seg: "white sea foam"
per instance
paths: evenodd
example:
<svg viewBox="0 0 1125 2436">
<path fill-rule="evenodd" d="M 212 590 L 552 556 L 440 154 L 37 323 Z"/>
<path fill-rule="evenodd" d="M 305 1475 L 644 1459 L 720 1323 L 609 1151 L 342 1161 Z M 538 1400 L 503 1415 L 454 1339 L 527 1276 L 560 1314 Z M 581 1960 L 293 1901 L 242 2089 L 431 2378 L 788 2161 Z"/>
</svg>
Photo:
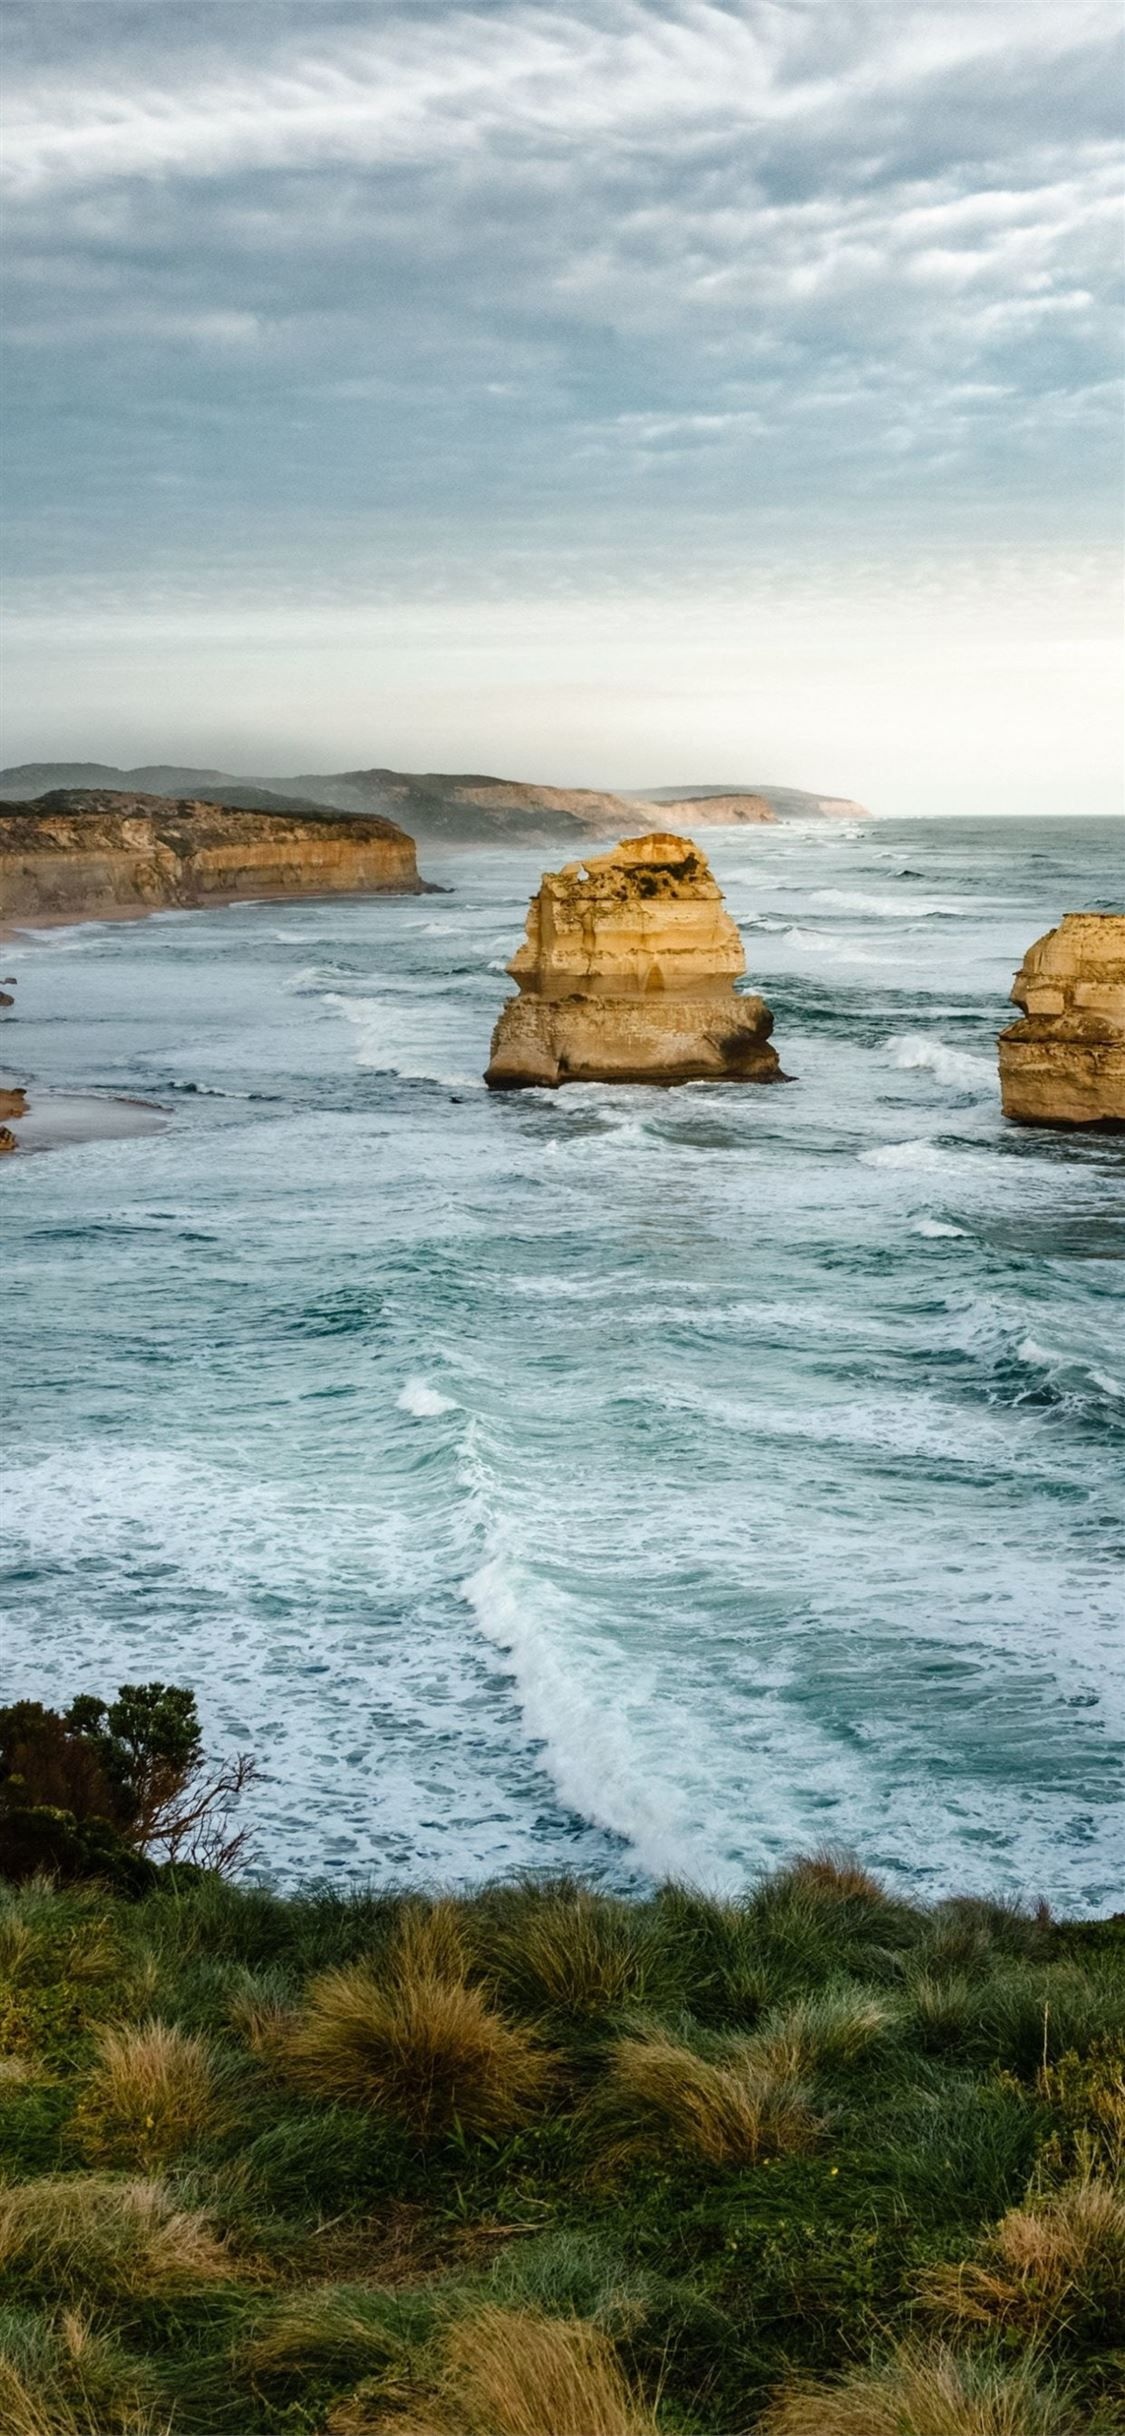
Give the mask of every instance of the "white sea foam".
<svg viewBox="0 0 1125 2436">
<path fill-rule="evenodd" d="M 322 992 L 322 1004 L 343 1015 L 357 1036 L 355 1063 L 362 1068 L 396 1075 L 403 1079 L 433 1081 L 459 1089 L 483 1088 L 482 1075 L 449 1064 L 439 1047 L 448 1012 L 442 1000 L 423 997 L 354 997 L 334 991 Z"/>
<path fill-rule="evenodd" d="M 947 1155 L 932 1140 L 925 1138 L 913 1138 L 900 1142 L 880 1145 L 859 1153 L 859 1163 L 868 1167 L 883 1169 L 918 1169 L 939 1167 L 947 1163 Z"/>
<path fill-rule="evenodd" d="M 814 902 L 846 911 L 900 921 L 974 914 L 979 910 L 973 902 L 935 901 L 905 897 L 886 897 L 865 892 L 830 887 L 815 891 Z"/>
<path fill-rule="evenodd" d="M 934 1239 L 947 1238 L 964 1238 L 966 1230 L 950 1222 L 927 1216 L 923 1216 L 913 1222 L 910 1231 L 917 1236 Z"/>
<path fill-rule="evenodd" d="M 415 1418 L 435 1418 L 456 1409 L 456 1400 L 443 1394 L 420 1377 L 412 1377 L 406 1381 L 396 1399 L 397 1408 Z"/>
<path fill-rule="evenodd" d="M 886 1041 L 884 1053 L 890 1064 L 900 1071 L 929 1071 L 938 1082 L 958 1090 L 994 1096 L 998 1088 L 996 1073 L 992 1064 L 973 1054 L 953 1048 L 926 1033 L 894 1034 Z"/>
</svg>

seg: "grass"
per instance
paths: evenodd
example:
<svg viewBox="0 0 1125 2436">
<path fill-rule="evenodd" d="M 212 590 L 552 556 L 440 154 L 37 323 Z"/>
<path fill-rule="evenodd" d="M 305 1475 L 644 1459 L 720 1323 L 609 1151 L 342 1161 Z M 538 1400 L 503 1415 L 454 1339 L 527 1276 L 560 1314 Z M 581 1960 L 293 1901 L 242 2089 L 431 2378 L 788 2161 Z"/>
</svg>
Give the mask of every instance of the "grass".
<svg viewBox="0 0 1125 2436">
<path fill-rule="evenodd" d="M 128 1902 L 95 1887 L 0 1890 L 0 2426 L 18 2436 L 507 2436 L 976 2436 L 1125 2436 L 1120 2402 L 1125 2294 L 1125 1923 L 1069 1924 L 1000 1904 L 906 1905 L 848 1855 L 822 1852 L 721 1903 L 677 1885 L 625 1900 L 569 1879 L 499 1885 L 456 1897 L 309 1891 L 290 1899 L 200 1876 Z"/>
<path fill-rule="evenodd" d="M 113 2301 L 194 2289 L 230 2273 L 230 2263 L 200 2211 L 181 2207 L 163 2184 L 149 2180 L 126 2180 L 103 2175 L 58 2174 L 13 2184 L 0 2194 L 0 2279 L 18 2279 L 24 2290 L 77 2299 L 90 2297 Z"/>
<path fill-rule="evenodd" d="M 761 2436 L 1091 2436 L 1089 2423 L 1078 2415 L 1075 2396 L 1031 2358 L 1011 2362 L 988 2352 L 958 2350 L 942 2345 L 929 2348 L 903 2348 L 882 2364 L 854 2370 L 837 2383 L 795 2392 L 766 2415 Z"/>
<path fill-rule="evenodd" d="M 936 2267 L 928 2280 L 928 2297 L 943 2314 L 965 2325 L 1022 2326 L 1039 2332 L 1053 2324 L 1082 2322 L 1091 2332 L 1100 2327 L 1108 2340 L 1125 2330 L 1125 2188 L 1093 2174 L 1006 2213 L 988 2243 L 984 2259 Z"/>
<path fill-rule="evenodd" d="M 146 2170 L 173 2159 L 222 2128 L 226 2120 L 212 2057 L 204 2040 L 160 2021 L 149 2021 L 137 2027 L 104 2027 L 98 2034 L 98 2054 L 73 2125 L 76 2140 L 90 2161 L 137 2166 Z"/>
<path fill-rule="evenodd" d="M 711 2061 L 659 2031 L 624 2038 L 615 2049 L 600 2093 L 601 2111 L 639 2139 L 671 2144 L 716 2168 L 754 2166 L 765 2157 L 802 2153 L 815 2145 L 820 2127 L 807 2090 L 783 2062 L 778 2066 L 771 2057 L 757 2058 L 751 2042 L 731 2051 L 726 2061 Z"/>
<path fill-rule="evenodd" d="M 146 2364 L 130 2357 L 112 2335 L 106 2336 L 80 2311 L 64 2310 L 55 2315 L 0 2310 L 0 2424 L 9 2436 L 168 2436 L 170 2421 L 153 2401 L 153 2374 Z"/>
<path fill-rule="evenodd" d="M 508 2020 L 490 2004 L 483 1991 L 463 1979 L 464 1959 L 439 1912 L 437 1925 L 409 1917 L 383 1971 L 360 1962 L 324 1973 L 312 1983 L 304 2009 L 278 2039 L 279 2063 L 297 2087 L 314 2097 L 389 2111 L 425 2140 L 448 2132 L 455 2123 L 468 2132 L 492 2132 L 522 2122 L 544 2099 L 552 2075 L 552 2059 L 532 2030 Z"/>
<path fill-rule="evenodd" d="M 426 2400 L 406 2417 L 384 2415 L 379 2392 L 361 2391 L 329 2418 L 331 2436 L 438 2436 L 658 2436 L 658 2421 L 627 2380 L 610 2339 L 590 2321 L 484 2306 L 455 2323 L 446 2336 L 437 2372 Z"/>
</svg>

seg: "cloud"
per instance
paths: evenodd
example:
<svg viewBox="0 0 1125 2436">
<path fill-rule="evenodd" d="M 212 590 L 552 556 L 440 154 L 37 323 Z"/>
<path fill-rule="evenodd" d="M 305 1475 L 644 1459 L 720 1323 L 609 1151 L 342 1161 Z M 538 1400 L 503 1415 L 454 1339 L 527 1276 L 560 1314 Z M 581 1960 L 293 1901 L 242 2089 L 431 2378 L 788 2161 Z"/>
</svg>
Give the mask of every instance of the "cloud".
<svg viewBox="0 0 1125 2436">
<path fill-rule="evenodd" d="M 319 3 L 13 5 L 6 119 L 10 556 L 37 597 L 266 598 L 298 602 L 529 594 L 600 597 L 644 568 L 677 619 L 690 596 L 726 597 L 772 552 L 802 571 L 882 553 L 1084 545 L 1113 518 L 1120 487 L 1118 9 L 1096 0 L 625 0 L 323 0 Z"/>
</svg>

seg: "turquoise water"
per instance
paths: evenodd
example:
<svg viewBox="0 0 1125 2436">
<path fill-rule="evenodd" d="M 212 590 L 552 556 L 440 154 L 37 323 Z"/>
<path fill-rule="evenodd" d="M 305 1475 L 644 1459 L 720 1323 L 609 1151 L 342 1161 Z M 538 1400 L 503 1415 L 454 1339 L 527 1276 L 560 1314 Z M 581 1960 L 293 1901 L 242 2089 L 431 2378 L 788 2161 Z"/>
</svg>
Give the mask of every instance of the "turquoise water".
<svg viewBox="0 0 1125 2436">
<path fill-rule="evenodd" d="M 422 859 L 452 894 L 418 900 L 252 906 L 26 936 L 3 954 L 19 985 L 4 1058 L 43 1081 L 150 1095 L 172 1112 L 163 1133 L 8 1162 L 1 1186 L 6 1248 L 6 1690 L 54 1698 L 156 1674 L 196 1685 L 212 1743 L 252 1747 L 265 1764 L 254 1809 L 262 1864 L 286 1883 L 306 1873 L 470 1878 L 520 1865 L 580 1864 L 622 1884 L 665 1870 L 721 1886 L 800 1846 L 843 1839 L 905 1887 L 1007 1890 L 1093 1911 L 1122 1900 L 1124 1719 L 1125 1139 L 1025 1133 L 1000 1120 L 993 1041 L 1022 949 L 1067 909 L 1121 905 L 1121 828 L 1082 821 L 783 828 L 707 839 L 794 1085 L 486 1095 L 479 1075 L 542 852 Z"/>
</svg>

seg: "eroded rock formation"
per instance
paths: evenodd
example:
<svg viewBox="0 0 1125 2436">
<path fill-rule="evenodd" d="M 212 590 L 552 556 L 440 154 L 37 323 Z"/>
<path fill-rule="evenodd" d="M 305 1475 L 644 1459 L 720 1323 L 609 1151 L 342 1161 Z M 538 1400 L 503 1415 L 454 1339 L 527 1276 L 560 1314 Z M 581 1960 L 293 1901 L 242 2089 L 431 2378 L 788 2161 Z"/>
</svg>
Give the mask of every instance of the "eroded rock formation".
<svg viewBox="0 0 1125 2436">
<path fill-rule="evenodd" d="M 215 802 L 100 791 L 64 791 L 0 808 L 0 912 L 6 917 L 70 920 L 170 907 L 192 907 L 211 900 L 376 891 L 415 893 L 421 889 L 413 840 L 391 821 L 377 816 L 276 814 L 226 807 Z"/>
<path fill-rule="evenodd" d="M 545 876 L 528 912 L 526 938 L 507 968 L 520 992 L 505 1004 L 495 1029 L 486 1080 L 492 1089 L 557 1084 L 568 1081 L 673 1082 L 702 1078 L 768 1082 L 780 1079 L 779 1058 L 769 1043 L 773 1017 L 761 997 L 735 994 L 733 983 L 746 970 L 742 942 L 704 857 L 690 840 L 655 832 Z"/>
<path fill-rule="evenodd" d="M 1032 945 L 1026 954 L 1010 995 L 1024 1015 L 999 1036 L 999 1060 L 1002 1103 L 1005 1115 L 1019 1122 L 1059 1126 L 1095 1125 L 1125 1128 L 1125 916 L 1074 912 Z"/>
</svg>

